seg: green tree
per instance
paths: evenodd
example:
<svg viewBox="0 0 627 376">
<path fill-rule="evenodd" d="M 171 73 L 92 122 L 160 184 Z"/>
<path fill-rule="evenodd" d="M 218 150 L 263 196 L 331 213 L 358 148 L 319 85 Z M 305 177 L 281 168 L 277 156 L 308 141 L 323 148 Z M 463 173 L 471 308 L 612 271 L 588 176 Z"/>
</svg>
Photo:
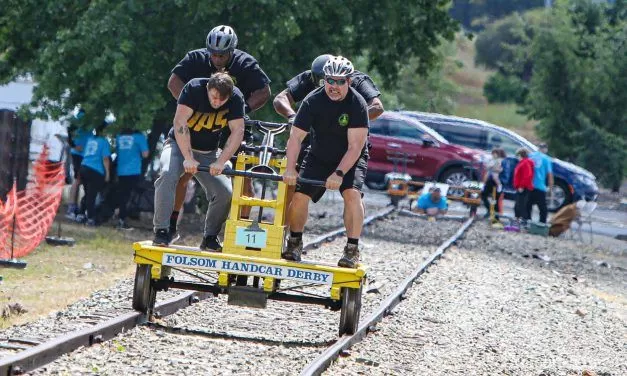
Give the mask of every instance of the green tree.
<svg viewBox="0 0 627 376">
<path fill-rule="evenodd" d="M 625 158 L 627 110 L 624 105 L 627 98 L 627 63 L 625 57 L 627 53 L 627 23 L 624 17 L 614 18 L 608 16 L 617 10 L 605 4 L 595 4 L 590 1 L 576 0 L 569 2 L 559 3 L 548 15 L 547 25 L 552 27 L 539 28 L 532 44 L 531 56 L 535 65 L 525 109 L 531 118 L 539 119 L 538 131 L 541 137 L 547 140 L 554 154 L 560 157 L 579 162 L 596 174 L 605 185 L 617 191 L 626 172 Z"/>
<path fill-rule="evenodd" d="M 457 23 L 447 15 L 448 0 L 388 1 L 383 3 L 370 0 L 343 2 L 327 0 L 309 4 L 293 0 L 234 1 L 215 5 L 203 1 L 161 0 L 64 0 L 42 3 L 36 0 L 5 0 L 0 18 L 0 82 L 7 82 L 19 75 L 32 74 L 38 85 L 35 91 L 35 103 L 51 115 L 66 113 L 77 105 L 85 108 L 90 121 L 99 122 L 107 111 L 113 112 L 120 123 L 161 132 L 172 120 L 174 102 L 166 87 L 170 69 L 191 49 L 203 47 L 206 34 L 215 25 L 224 23 L 234 26 L 240 40 L 239 47 L 255 56 L 272 80 L 274 92 L 282 91 L 286 79 L 307 68 L 315 56 L 324 53 L 342 54 L 349 57 L 368 53 L 368 64 L 362 70 L 376 69 L 381 75 L 383 86 L 390 87 L 396 82 L 399 71 L 408 59 L 416 59 L 415 72 L 424 74 L 437 63 L 436 48 L 443 38 L 452 40 Z M 265 106 L 266 115 L 271 113 L 270 105 Z"/>
</svg>

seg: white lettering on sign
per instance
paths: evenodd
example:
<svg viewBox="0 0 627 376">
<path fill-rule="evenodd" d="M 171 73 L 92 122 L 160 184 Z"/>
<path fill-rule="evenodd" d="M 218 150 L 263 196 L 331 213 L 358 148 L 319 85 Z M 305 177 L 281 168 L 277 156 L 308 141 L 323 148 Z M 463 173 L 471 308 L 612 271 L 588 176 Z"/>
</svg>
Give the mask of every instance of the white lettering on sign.
<svg viewBox="0 0 627 376">
<path fill-rule="evenodd" d="M 284 266 L 272 265 L 254 262 L 247 262 L 217 259 L 209 257 L 199 256 L 183 255 L 164 253 L 162 259 L 162 264 L 167 266 L 180 267 L 187 267 L 239 274 L 244 274 L 262 277 L 270 277 L 319 284 L 332 285 L 333 279 L 333 274 L 328 272 L 317 271 Z"/>
</svg>

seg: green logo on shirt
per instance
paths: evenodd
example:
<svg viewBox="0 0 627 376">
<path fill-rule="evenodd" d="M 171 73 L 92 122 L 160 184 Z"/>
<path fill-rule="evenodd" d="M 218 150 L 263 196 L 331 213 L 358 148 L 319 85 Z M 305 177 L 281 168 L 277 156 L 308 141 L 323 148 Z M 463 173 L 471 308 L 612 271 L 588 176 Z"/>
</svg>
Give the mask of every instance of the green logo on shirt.
<svg viewBox="0 0 627 376">
<path fill-rule="evenodd" d="M 347 126 L 349 122 L 349 118 L 348 114 L 341 114 L 338 120 L 340 126 Z"/>
</svg>

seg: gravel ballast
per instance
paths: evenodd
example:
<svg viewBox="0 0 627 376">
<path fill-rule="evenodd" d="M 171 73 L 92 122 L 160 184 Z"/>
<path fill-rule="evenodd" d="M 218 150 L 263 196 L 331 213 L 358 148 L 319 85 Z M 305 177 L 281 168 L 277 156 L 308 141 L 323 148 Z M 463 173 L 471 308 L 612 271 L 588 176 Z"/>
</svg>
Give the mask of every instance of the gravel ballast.
<svg viewBox="0 0 627 376">
<path fill-rule="evenodd" d="M 454 248 L 410 290 L 409 299 L 404 301 L 378 326 L 379 330 L 351 349 L 349 357 L 341 358 L 326 371 L 327 375 L 412 375 L 419 374 L 448 375 L 498 374 L 509 375 L 627 375 L 627 302 L 625 298 L 625 252 L 620 250 L 621 243 L 610 242 L 610 247 L 584 245 L 561 239 L 548 239 L 526 234 L 509 234 L 489 229 L 485 223 L 477 223 L 459 243 L 461 248 Z"/>
</svg>

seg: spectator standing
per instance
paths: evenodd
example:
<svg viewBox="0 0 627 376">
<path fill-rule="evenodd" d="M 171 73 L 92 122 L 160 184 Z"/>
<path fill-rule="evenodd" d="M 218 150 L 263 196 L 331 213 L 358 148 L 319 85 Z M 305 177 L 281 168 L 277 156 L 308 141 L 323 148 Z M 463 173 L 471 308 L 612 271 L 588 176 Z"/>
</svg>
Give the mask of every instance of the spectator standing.
<svg viewBox="0 0 627 376">
<path fill-rule="evenodd" d="M 534 168 L 533 161 L 528 156 L 528 151 L 522 147 L 521 149 L 517 150 L 516 155 L 519 161 L 514 171 L 514 175 L 513 184 L 516 191 L 516 198 L 514 211 L 516 219 L 524 226 L 528 225 L 526 221 L 530 218 L 528 210 L 528 201 L 531 191 L 533 191 L 533 182 Z"/>
<path fill-rule="evenodd" d="M 494 209 L 494 219 L 499 219 L 498 215 L 501 211 L 500 205 L 501 201 L 499 198 L 502 192 L 502 184 L 500 180 L 500 175 L 503 170 L 503 161 L 506 157 L 505 150 L 496 148 L 492 150 L 492 159 L 488 165 L 486 175 L 484 181 L 484 185 L 481 197 L 487 211 L 486 218 L 490 218 L 490 203 L 488 199 L 490 197 L 494 194 L 494 190 L 496 189 L 496 201 Z"/>
<path fill-rule="evenodd" d="M 103 122 L 101 126 L 97 127 L 95 131 L 95 135 L 89 138 L 86 143 L 80 170 L 80 174 L 85 193 L 85 216 L 77 216 L 77 221 L 82 222 L 85 218 L 87 225 L 96 227 L 98 218 L 96 210 L 96 198 L 110 179 L 110 157 L 111 153 L 109 143 L 106 138 L 102 137 L 102 132 L 108 123 Z"/>
<path fill-rule="evenodd" d="M 142 176 L 142 159 L 148 158 L 149 152 L 146 136 L 141 132 L 127 128 L 116 136 L 116 141 L 118 192 L 117 192 L 119 212 L 118 229 L 130 229 L 126 221 L 127 215 L 127 207 L 128 201 L 135 186 L 140 183 Z"/>
<path fill-rule="evenodd" d="M 539 150 L 530 154 L 530 158 L 534 164 L 533 188 L 528 201 L 528 208 L 529 216 L 531 216 L 533 205 L 537 205 L 540 216 L 539 221 L 546 224 L 547 220 L 547 206 L 546 201 L 547 197 L 547 189 L 551 198 L 552 196 L 552 189 L 554 181 L 551 158 L 546 154 L 548 149 L 546 144 L 539 144 Z"/>
</svg>

